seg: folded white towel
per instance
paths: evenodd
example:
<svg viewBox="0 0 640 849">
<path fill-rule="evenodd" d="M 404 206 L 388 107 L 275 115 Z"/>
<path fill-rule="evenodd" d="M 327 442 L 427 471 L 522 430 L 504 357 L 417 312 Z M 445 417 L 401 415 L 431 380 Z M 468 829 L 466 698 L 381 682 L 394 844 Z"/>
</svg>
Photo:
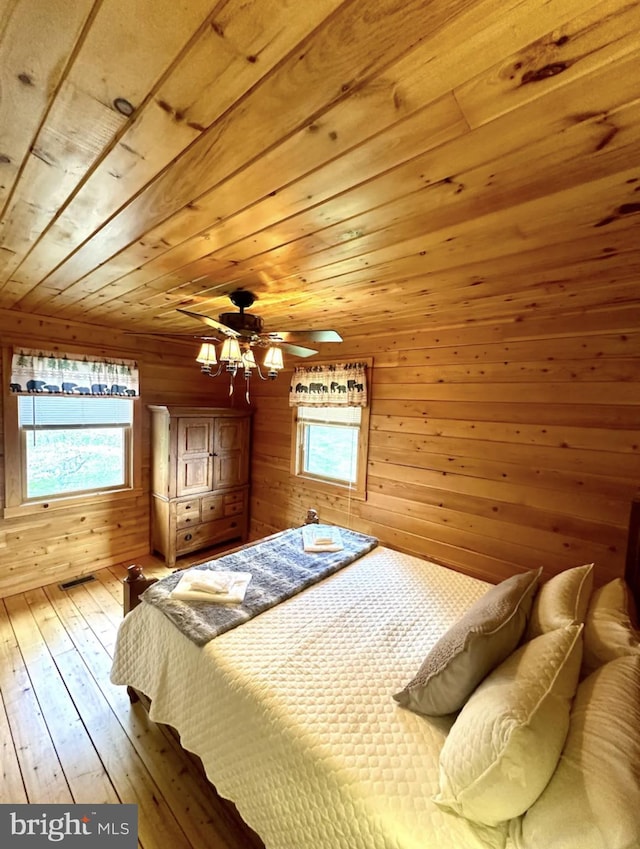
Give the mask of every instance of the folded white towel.
<svg viewBox="0 0 640 849">
<path fill-rule="evenodd" d="M 190 575 L 190 584 L 192 589 L 216 594 L 221 593 L 228 593 L 233 585 L 238 579 L 238 573 L 229 571 L 209 571 L 199 570 Z"/>
<path fill-rule="evenodd" d="M 319 528 L 309 525 L 302 528 L 303 544 L 303 551 L 308 552 L 339 551 L 343 549 L 342 539 L 338 528 Z"/>
<path fill-rule="evenodd" d="M 169 594 L 169 598 L 186 601 L 205 601 L 216 604 L 240 604 L 244 599 L 247 588 L 251 580 L 251 573 L 237 572 L 210 572 L 203 570 L 191 570 L 183 573 L 177 585 Z M 216 587 L 223 587 L 227 589 L 223 591 L 212 589 Z"/>
</svg>

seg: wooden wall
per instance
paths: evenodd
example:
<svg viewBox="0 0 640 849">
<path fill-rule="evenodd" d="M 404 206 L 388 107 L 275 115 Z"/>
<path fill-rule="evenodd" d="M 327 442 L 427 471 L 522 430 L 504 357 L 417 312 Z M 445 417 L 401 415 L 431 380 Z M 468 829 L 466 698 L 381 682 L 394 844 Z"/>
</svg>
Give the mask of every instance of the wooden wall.
<svg viewBox="0 0 640 849">
<path fill-rule="evenodd" d="M 519 569 L 543 566 L 548 575 L 578 563 L 596 561 L 598 583 L 622 573 L 630 499 L 640 482 L 640 335 L 635 308 L 623 305 L 576 313 L 515 316 L 469 325 L 451 320 L 436 332 L 417 319 L 412 324 L 358 325 L 347 343 L 322 349 L 325 357 L 373 357 L 367 501 L 323 494 L 289 476 L 292 415 L 288 406 L 288 371 L 274 382 L 253 381 L 252 534 L 254 538 L 299 522 L 308 506 L 318 507 L 324 519 L 377 535 L 385 544 L 440 561 L 494 581 Z M 69 509 L 43 517 L 0 520 L 0 596 L 76 576 L 108 564 L 134 558 L 149 550 L 149 482 L 148 417 L 143 415 L 143 494 L 110 506 Z M 1 344 L 50 345 L 137 357 L 142 371 L 142 403 L 228 404 L 226 381 L 204 379 L 193 365 L 191 347 L 127 336 L 107 330 L 0 310 Z"/>
<path fill-rule="evenodd" d="M 562 297 L 548 311 L 469 325 L 459 318 L 436 331 L 419 322 L 394 328 L 392 313 L 386 326 L 358 326 L 348 343 L 322 351 L 335 357 L 373 356 L 370 445 L 367 502 L 319 494 L 308 484 L 297 482 L 289 475 L 291 415 L 287 407 L 287 380 L 261 385 L 254 418 L 252 524 L 254 536 L 295 523 L 308 506 L 318 507 L 322 518 L 373 534 L 391 546 L 437 560 L 494 581 L 519 569 L 543 566 L 547 576 L 572 565 L 595 561 L 597 583 L 622 574 L 630 499 L 640 483 L 640 336 L 635 309 L 625 306 L 562 314 Z"/>
<path fill-rule="evenodd" d="M 149 422 L 146 404 L 175 403 L 228 406 L 227 385 L 202 376 L 194 360 L 197 344 L 169 344 L 164 340 L 143 339 L 92 326 L 75 324 L 9 311 L 0 311 L 0 337 L 3 347 L 18 345 L 103 353 L 137 360 L 141 371 L 141 398 L 136 402 L 143 406 L 142 433 L 142 464 L 143 492 L 140 496 L 55 511 L 44 516 L 3 519 L 4 495 L 4 452 L 2 407 L 0 405 L 0 598 L 45 584 L 69 579 L 118 562 L 134 559 L 149 552 Z M 10 377 L 2 373 L 3 388 Z"/>
</svg>

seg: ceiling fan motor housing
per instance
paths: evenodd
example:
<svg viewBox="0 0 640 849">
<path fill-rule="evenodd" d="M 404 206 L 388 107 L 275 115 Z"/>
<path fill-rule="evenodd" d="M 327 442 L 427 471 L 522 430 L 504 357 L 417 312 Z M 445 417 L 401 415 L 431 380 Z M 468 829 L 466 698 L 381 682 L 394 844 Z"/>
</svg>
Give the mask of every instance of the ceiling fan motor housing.
<svg viewBox="0 0 640 849">
<path fill-rule="evenodd" d="M 240 333 L 247 333 L 258 334 L 262 332 L 263 326 L 263 321 L 260 316 L 243 312 L 239 313 L 234 312 L 232 313 L 224 313 L 219 316 L 219 321 L 223 324 Z"/>
</svg>

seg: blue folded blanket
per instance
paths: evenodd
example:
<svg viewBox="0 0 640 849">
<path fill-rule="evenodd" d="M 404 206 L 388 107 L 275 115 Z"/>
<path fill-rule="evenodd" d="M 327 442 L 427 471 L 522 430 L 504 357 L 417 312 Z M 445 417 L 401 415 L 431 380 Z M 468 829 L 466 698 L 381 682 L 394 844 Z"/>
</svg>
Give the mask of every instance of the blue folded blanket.
<svg viewBox="0 0 640 849">
<path fill-rule="evenodd" d="M 340 551 L 304 552 L 303 530 L 297 527 L 274 538 L 192 568 L 196 570 L 225 570 L 251 573 L 252 578 L 241 605 L 223 606 L 206 602 L 187 602 L 170 599 L 169 595 L 181 578 L 182 572 L 174 573 L 150 586 L 141 597 L 144 602 L 157 606 L 189 639 L 201 647 L 217 636 L 250 619 L 346 566 L 377 546 L 377 539 L 348 529 L 339 528 L 343 547 Z M 315 526 L 318 532 L 322 532 L 324 526 Z M 333 528 L 327 527 L 329 534 Z"/>
</svg>

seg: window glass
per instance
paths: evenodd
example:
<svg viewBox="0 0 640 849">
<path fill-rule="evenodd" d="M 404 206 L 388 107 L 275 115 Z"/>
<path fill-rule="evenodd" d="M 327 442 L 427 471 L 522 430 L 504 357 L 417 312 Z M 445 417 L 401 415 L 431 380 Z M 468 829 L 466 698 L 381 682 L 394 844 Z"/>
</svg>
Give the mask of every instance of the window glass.
<svg viewBox="0 0 640 849">
<path fill-rule="evenodd" d="M 127 399 L 97 398 L 66 398 L 46 396 L 20 396 L 18 400 L 18 416 L 21 441 L 23 490 L 25 499 L 38 499 L 60 495 L 116 489 L 131 486 L 131 445 L 133 402 Z"/>
<path fill-rule="evenodd" d="M 305 428 L 304 447 L 304 471 L 317 476 L 349 483 L 355 483 L 357 476 L 357 456 L 358 434 L 356 429 L 334 426 L 307 424 Z"/>
<path fill-rule="evenodd" d="M 360 447 L 362 418 L 362 407 L 297 407 L 296 443 L 297 465 L 296 474 L 332 483 L 353 486 L 358 483 L 360 471 L 358 465 L 361 456 Z"/>
</svg>

